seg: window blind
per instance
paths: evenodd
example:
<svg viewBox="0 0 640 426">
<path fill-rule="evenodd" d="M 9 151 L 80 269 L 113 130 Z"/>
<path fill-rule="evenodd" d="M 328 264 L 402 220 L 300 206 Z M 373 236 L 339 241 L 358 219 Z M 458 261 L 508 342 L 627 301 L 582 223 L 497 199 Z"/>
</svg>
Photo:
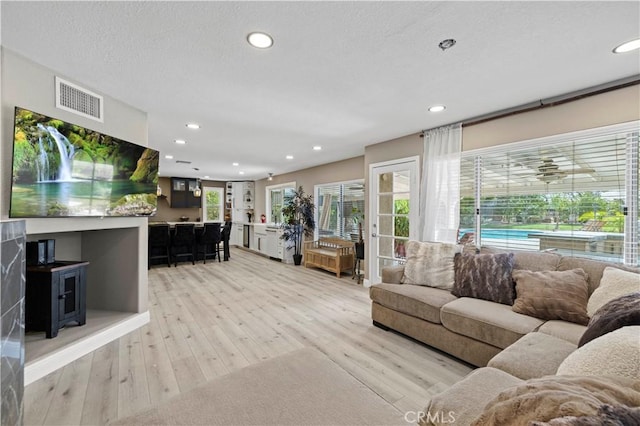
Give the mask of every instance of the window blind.
<svg viewBox="0 0 640 426">
<path fill-rule="evenodd" d="M 463 153 L 461 165 L 461 200 L 460 235 L 473 235 L 475 243 L 507 249 L 550 250 L 565 254 L 638 264 L 637 186 L 638 176 L 637 132 L 600 130 L 576 135 L 567 135 Z"/>
<path fill-rule="evenodd" d="M 360 181 L 355 182 L 326 184 L 318 186 L 316 200 L 318 216 L 317 221 L 319 236 L 335 236 L 352 240 L 357 241 L 358 237 L 358 221 L 363 217 L 364 211 L 364 184 Z"/>
</svg>

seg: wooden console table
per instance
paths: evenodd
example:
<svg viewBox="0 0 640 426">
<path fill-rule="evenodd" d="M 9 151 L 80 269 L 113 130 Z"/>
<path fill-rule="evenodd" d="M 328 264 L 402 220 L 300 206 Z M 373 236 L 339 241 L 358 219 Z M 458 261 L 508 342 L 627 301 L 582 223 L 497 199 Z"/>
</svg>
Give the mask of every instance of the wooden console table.
<svg viewBox="0 0 640 426">
<path fill-rule="evenodd" d="M 57 261 L 51 264 L 26 266 L 25 322 L 25 331 L 45 331 L 47 339 L 56 337 L 60 328 L 70 322 L 77 322 L 79 326 L 86 324 L 86 267 L 90 262 L 76 261 Z"/>
</svg>

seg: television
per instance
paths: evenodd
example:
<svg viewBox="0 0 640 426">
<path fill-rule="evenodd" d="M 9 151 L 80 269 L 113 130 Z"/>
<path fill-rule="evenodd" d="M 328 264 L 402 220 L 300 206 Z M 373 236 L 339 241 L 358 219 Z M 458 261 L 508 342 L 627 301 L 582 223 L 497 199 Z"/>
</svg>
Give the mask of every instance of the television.
<svg viewBox="0 0 640 426">
<path fill-rule="evenodd" d="M 13 159 L 9 216 L 13 218 L 63 217 L 151 216 L 156 213 L 159 157 L 158 151 L 22 108 L 15 107 Z"/>
</svg>

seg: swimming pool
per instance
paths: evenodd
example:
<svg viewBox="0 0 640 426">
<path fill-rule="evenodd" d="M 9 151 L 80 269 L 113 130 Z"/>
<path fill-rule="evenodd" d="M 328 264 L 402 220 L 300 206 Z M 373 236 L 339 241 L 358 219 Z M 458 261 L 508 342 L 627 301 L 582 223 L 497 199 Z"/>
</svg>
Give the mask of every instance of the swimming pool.
<svg viewBox="0 0 640 426">
<path fill-rule="evenodd" d="M 544 231 L 539 230 L 513 229 L 481 229 L 481 239 L 528 239 L 528 235 L 531 233 L 539 233 Z M 468 232 L 474 232 L 474 229 L 460 229 L 460 236 L 461 236 Z"/>
</svg>

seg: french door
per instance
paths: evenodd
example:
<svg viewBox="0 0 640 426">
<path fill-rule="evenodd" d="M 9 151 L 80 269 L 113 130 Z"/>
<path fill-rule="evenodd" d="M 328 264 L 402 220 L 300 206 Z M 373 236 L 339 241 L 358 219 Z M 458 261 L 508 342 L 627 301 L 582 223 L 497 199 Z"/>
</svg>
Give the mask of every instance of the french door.
<svg viewBox="0 0 640 426">
<path fill-rule="evenodd" d="M 381 282 L 381 272 L 383 267 L 403 264 L 405 260 L 405 243 L 410 239 L 418 239 L 419 179 L 419 170 L 418 165 L 419 157 L 415 156 L 390 162 L 370 164 L 369 183 L 370 192 L 369 197 L 370 203 L 369 210 L 370 214 L 369 227 L 370 236 L 368 269 L 369 285 Z"/>
</svg>

